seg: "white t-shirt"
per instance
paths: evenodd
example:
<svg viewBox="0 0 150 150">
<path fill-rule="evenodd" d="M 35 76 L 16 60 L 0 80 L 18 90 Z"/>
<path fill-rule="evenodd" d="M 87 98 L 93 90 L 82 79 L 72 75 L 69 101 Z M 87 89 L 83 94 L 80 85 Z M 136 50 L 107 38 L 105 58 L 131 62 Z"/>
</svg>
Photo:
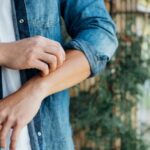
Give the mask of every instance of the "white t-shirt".
<svg viewBox="0 0 150 150">
<path fill-rule="evenodd" d="M 10 42 L 15 41 L 15 36 L 13 24 L 12 15 L 11 0 L 0 0 L 0 42 Z M 3 67 L 2 68 L 2 79 L 3 93 L 3 97 L 5 97 L 10 94 L 14 92 L 19 89 L 21 85 L 20 74 L 18 70 L 14 70 Z M 15 150 L 31 150 L 31 148 L 29 136 L 27 126 L 22 129 L 22 130 L 19 138 L 17 144 L 17 149 Z M 7 138 L 7 148 L 3 150 L 9 150 L 10 139 L 11 133 L 13 131 L 10 131 L 9 135 Z"/>
</svg>

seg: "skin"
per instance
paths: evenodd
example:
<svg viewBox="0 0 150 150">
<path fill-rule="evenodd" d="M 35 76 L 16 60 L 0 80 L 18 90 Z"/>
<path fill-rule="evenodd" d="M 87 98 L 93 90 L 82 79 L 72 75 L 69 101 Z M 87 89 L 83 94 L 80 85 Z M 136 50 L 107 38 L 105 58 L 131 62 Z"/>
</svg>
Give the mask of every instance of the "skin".
<svg viewBox="0 0 150 150">
<path fill-rule="evenodd" d="M 76 50 L 69 50 L 65 52 L 65 58 L 66 58 L 60 68 L 58 65 L 53 71 L 49 72 L 49 74 L 45 76 L 38 75 L 34 77 L 23 85 L 19 90 L 3 99 L 0 102 L 0 146 L 3 148 L 7 147 L 6 146 L 6 139 L 9 132 L 12 127 L 13 130 L 11 140 L 10 148 L 11 150 L 15 150 L 16 144 L 17 144 L 17 140 L 20 134 L 21 129 L 25 126 L 31 121 L 38 111 L 44 98 L 50 95 L 68 88 L 73 86 L 77 84 L 87 78 L 90 74 L 90 67 L 87 59 L 84 54 L 80 51 Z M 29 92 L 33 94 L 25 95 L 27 94 L 24 94 Z M 18 66 L 15 63 L 14 66 Z M 18 57 L 14 59 L 18 59 Z M 8 65 L 10 68 L 12 67 Z"/>
<path fill-rule="evenodd" d="M 62 65 L 65 59 L 65 53 L 62 47 L 58 42 L 51 40 L 48 39 L 41 36 L 36 36 L 34 37 L 25 39 L 14 42 L 8 43 L 1 43 L 0 46 L 0 65 L 3 66 L 13 69 L 19 69 L 17 70 L 26 69 L 35 68 L 41 71 L 43 75 L 47 75 L 50 73 L 49 72 L 53 71 L 58 67 Z"/>
</svg>

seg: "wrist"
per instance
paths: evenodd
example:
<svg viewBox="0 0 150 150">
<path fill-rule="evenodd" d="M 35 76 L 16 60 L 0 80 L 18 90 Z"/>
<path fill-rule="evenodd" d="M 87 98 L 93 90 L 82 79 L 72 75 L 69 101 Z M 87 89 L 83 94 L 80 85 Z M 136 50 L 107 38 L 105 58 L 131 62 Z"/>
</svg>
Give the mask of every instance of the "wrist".
<svg viewBox="0 0 150 150">
<path fill-rule="evenodd" d="M 48 96 L 49 95 L 50 95 L 49 91 L 50 87 L 50 84 L 47 83 L 45 79 L 45 77 L 43 77 L 39 75 L 35 77 L 36 79 L 36 86 L 38 87 L 37 92 L 38 90 L 39 94 L 40 92 L 43 97 L 44 98 Z"/>
<path fill-rule="evenodd" d="M 3 66 L 4 62 L 5 53 L 4 55 L 4 53 L 6 49 L 5 46 L 6 48 L 6 44 L 2 43 L 0 43 L 0 66 Z"/>
<path fill-rule="evenodd" d="M 34 97 L 38 97 L 38 98 L 42 103 L 42 101 L 46 96 L 47 98 L 47 90 L 46 86 L 47 88 L 45 81 L 44 83 L 42 78 L 44 78 L 39 75 L 38 75 L 34 77 L 26 83 L 24 86 L 26 87 L 26 85 L 27 83 L 27 85 L 29 92 L 33 94 L 34 95 L 36 96 Z"/>
<path fill-rule="evenodd" d="M 36 83 L 35 83 L 38 88 L 37 91 L 39 91 L 40 94 L 41 92 L 41 96 L 42 94 L 44 98 L 54 93 L 54 88 L 55 90 L 54 85 L 54 83 L 53 72 L 51 72 L 51 75 L 43 77 L 44 76 L 39 75 L 35 77 L 35 79 Z"/>
<path fill-rule="evenodd" d="M 13 49 L 13 45 L 10 43 L 0 43 L 0 64 L 1 66 L 5 66 L 5 65 L 9 59 L 8 56 L 9 54 L 10 56 L 9 52 L 10 53 L 9 49 Z"/>
<path fill-rule="evenodd" d="M 47 97 L 47 88 L 46 84 L 43 80 L 42 78 L 44 78 L 40 76 L 36 76 L 35 79 L 35 84 L 37 88 L 36 87 L 36 92 L 38 92 L 44 100 L 45 97 Z"/>
</svg>

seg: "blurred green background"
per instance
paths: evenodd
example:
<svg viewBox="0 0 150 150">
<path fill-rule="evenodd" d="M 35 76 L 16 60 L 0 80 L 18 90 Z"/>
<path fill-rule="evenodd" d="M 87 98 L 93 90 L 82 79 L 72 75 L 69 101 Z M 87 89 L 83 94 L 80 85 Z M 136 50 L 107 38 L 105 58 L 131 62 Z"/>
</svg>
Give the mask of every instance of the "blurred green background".
<svg viewBox="0 0 150 150">
<path fill-rule="evenodd" d="M 106 5 L 111 15 L 116 23 L 119 42 L 119 47 L 113 59 L 109 62 L 105 71 L 100 75 L 94 78 L 85 81 L 79 85 L 72 88 L 70 92 L 72 96 L 70 109 L 71 113 L 71 119 L 73 127 L 73 131 L 76 150 L 150 150 L 150 79 L 150 8 L 150 0 L 106 0 Z"/>
</svg>

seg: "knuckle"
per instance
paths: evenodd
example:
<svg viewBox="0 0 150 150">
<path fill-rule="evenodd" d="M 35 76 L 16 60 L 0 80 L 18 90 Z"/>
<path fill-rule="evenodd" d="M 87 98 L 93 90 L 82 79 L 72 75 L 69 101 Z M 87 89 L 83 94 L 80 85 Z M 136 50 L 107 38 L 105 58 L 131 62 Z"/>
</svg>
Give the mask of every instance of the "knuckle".
<svg viewBox="0 0 150 150">
<path fill-rule="evenodd" d="M 44 67 L 46 68 L 43 68 L 43 72 L 47 74 L 49 71 L 48 67 Z"/>
<path fill-rule="evenodd" d="M 36 37 L 32 37 L 31 47 L 37 47 L 43 38 L 42 36 L 34 36 Z"/>
<path fill-rule="evenodd" d="M 13 122 L 15 119 L 15 117 L 13 116 L 9 116 L 8 118 L 8 122 Z"/>
<path fill-rule="evenodd" d="M 62 49 L 61 47 L 57 49 L 56 53 L 58 57 L 63 57 L 64 53 L 65 53 L 63 49 L 63 47 Z"/>
<path fill-rule="evenodd" d="M 38 67 L 40 68 L 44 71 L 47 71 L 48 69 L 48 65 L 46 64 L 42 64 Z"/>
<path fill-rule="evenodd" d="M 56 57 L 52 57 L 52 62 L 53 64 L 57 63 L 57 58 Z"/>
<path fill-rule="evenodd" d="M 59 57 L 63 54 L 62 53 L 61 49 L 57 49 L 56 53 Z"/>
<path fill-rule="evenodd" d="M 23 127 L 23 123 L 24 125 L 23 120 L 19 119 L 16 121 L 16 125 L 20 127 Z"/>
<path fill-rule="evenodd" d="M 34 41 L 31 45 L 31 49 L 32 51 L 36 50 L 37 46 L 38 48 L 40 44 L 39 45 L 39 40 L 34 40 Z"/>
<path fill-rule="evenodd" d="M 32 65 L 33 61 L 35 57 L 34 51 L 33 50 L 29 50 L 27 56 L 27 62 L 29 66 Z"/>
<path fill-rule="evenodd" d="M 55 68 L 57 64 L 57 58 L 55 57 L 52 58 L 51 67 Z"/>
<path fill-rule="evenodd" d="M 61 46 L 59 42 L 55 41 L 56 46 L 59 47 Z"/>
<path fill-rule="evenodd" d="M 6 111 L 2 110 L 0 110 L 0 118 L 3 118 L 7 115 Z"/>
<path fill-rule="evenodd" d="M 35 36 L 34 39 L 37 43 L 38 42 L 44 39 L 43 38 L 43 37 L 39 35 L 37 36 Z"/>
<path fill-rule="evenodd" d="M 44 66 L 43 64 L 43 68 L 45 71 L 49 70 L 49 68 L 47 64 L 45 64 Z"/>
<path fill-rule="evenodd" d="M 35 42 L 31 44 L 28 50 L 29 53 L 31 53 L 35 52 L 38 46 L 38 44 L 39 43 Z"/>
</svg>

